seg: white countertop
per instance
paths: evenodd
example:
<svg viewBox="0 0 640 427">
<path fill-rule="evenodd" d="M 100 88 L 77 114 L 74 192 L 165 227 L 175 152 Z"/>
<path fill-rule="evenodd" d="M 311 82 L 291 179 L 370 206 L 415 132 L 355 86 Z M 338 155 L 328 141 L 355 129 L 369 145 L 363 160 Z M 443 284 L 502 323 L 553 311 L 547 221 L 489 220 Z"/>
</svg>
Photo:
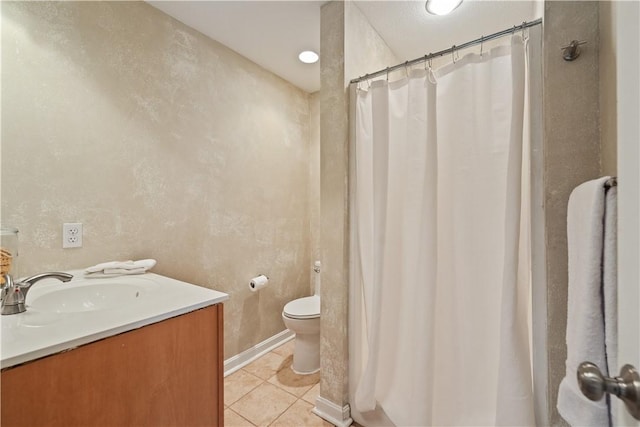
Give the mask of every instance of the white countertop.
<svg viewBox="0 0 640 427">
<path fill-rule="evenodd" d="M 35 284 L 26 295 L 27 311 L 19 314 L 0 316 L 1 330 L 1 343 L 0 347 L 1 361 L 0 368 L 5 368 L 70 349 L 117 334 L 135 329 L 211 305 L 223 302 L 229 298 L 227 294 L 194 285 L 152 273 L 108 278 L 85 278 L 82 270 L 68 271 L 75 276 L 69 283 L 62 283 L 54 279 L 45 279 Z M 38 307 L 38 298 L 63 290 L 68 292 L 75 287 L 97 285 L 102 288 L 115 283 L 125 283 L 141 290 L 135 293 L 135 299 L 128 298 L 125 303 L 112 308 L 96 310 L 90 308 L 85 311 L 75 311 L 60 313 Z"/>
</svg>

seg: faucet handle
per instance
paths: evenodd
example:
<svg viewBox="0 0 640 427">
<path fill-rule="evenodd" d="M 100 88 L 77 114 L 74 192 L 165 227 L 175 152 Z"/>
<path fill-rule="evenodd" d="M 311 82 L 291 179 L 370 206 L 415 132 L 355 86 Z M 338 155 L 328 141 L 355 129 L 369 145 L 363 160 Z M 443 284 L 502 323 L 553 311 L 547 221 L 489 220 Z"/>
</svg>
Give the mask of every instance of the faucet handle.
<svg viewBox="0 0 640 427">
<path fill-rule="evenodd" d="M 21 313 L 25 311 L 25 295 L 18 283 L 15 283 L 10 275 L 6 273 L 5 277 L 5 285 L 2 289 L 1 314 L 4 315 Z"/>
<path fill-rule="evenodd" d="M 6 273 L 1 276 L 2 280 L 0 284 L 0 303 L 1 301 L 3 305 L 4 303 L 4 299 L 10 287 L 13 287 L 13 280 L 12 276 L 8 273 Z"/>
<path fill-rule="evenodd" d="M 19 282 L 14 282 L 9 273 L 4 276 L 7 282 L 2 290 L 2 300 L 0 314 L 7 315 L 21 313 L 27 310 L 25 304 L 27 294 L 29 290 L 34 284 L 43 279 L 50 278 L 54 278 L 64 282 L 70 281 L 74 275 L 62 272 L 50 272 L 38 274 L 22 280 Z"/>
</svg>

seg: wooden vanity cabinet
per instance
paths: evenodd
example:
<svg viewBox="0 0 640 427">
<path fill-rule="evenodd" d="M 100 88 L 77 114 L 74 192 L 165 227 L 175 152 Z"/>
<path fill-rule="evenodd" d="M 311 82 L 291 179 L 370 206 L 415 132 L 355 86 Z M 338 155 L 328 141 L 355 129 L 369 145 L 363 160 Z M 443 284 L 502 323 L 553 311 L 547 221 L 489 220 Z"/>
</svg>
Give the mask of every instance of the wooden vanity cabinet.
<svg viewBox="0 0 640 427">
<path fill-rule="evenodd" d="M 1 408 L 0 423 L 2 427 L 19 426 L 154 426 L 223 426 L 223 305 L 217 304 L 37 360 L 3 370 L 1 374 Z"/>
</svg>

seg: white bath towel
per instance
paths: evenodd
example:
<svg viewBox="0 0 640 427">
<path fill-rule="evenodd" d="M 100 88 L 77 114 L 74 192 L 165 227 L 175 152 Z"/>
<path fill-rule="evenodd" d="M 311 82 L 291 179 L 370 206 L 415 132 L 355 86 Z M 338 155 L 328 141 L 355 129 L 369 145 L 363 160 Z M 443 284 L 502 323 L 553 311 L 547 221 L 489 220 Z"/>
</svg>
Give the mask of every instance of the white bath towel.
<svg viewBox="0 0 640 427">
<path fill-rule="evenodd" d="M 605 337 L 605 352 L 607 363 L 608 376 L 613 377 L 618 376 L 620 367 L 617 360 L 617 243 L 617 187 L 611 187 L 606 193 L 605 210 L 603 267 L 603 282 Z M 612 425 L 617 425 L 616 414 L 617 416 L 617 405 L 621 403 L 618 398 L 610 398 L 610 410 Z"/>
<path fill-rule="evenodd" d="M 610 177 L 604 177 L 581 184 L 575 188 L 570 197 L 567 216 L 569 274 L 566 342 L 567 346 L 566 374 L 559 387 L 557 407 L 560 414 L 571 426 L 610 426 L 610 417 L 606 399 L 594 402 L 584 397 L 579 388 L 576 376 L 577 366 L 585 360 L 596 364 L 603 372 L 607 371 L 605 343 L 605 317 L 603 312 L 613 312 L 615 307 L 603 310 L 604 304 L 616 303 L 611 301 L 604 301 L 603 282 L 603 270 L 605 231 L 605 183 Z"/>
<path fill-rule="evenodd" d="M 133 261 L 114 261 L 102 263 L 89 267 L 85 269 L 85 277 L 102 277 L 122 275 L 141 274 L 154 267 L 157 261 L 153 259 L 143 259 L 145 260 Z"/>
</svg>

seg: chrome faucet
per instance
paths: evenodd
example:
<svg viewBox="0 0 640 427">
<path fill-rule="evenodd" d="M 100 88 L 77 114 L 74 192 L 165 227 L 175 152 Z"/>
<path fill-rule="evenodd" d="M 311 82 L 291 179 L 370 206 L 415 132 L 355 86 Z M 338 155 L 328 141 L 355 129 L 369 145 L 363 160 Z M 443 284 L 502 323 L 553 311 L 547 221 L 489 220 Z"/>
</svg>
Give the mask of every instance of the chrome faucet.
<svg viewBox="0 0 640 427">
<path fill-rule="evenodd" d="M 0 311 L 2 315 L 8 315 L 26 312 L 25 302 L 27 293 L 34 284 L 43 279 L 50 278 L 54 278 L 64 282 L 70 281 L 74 275 L 62 272 L 49 272 L 47 273 L 42 273 L 26 278 L 19 282 L 14 282 L 13 278 L 8 273 L 3 276 L 5 283 L 1 292 L 1 307 Z"/>
</svg>

